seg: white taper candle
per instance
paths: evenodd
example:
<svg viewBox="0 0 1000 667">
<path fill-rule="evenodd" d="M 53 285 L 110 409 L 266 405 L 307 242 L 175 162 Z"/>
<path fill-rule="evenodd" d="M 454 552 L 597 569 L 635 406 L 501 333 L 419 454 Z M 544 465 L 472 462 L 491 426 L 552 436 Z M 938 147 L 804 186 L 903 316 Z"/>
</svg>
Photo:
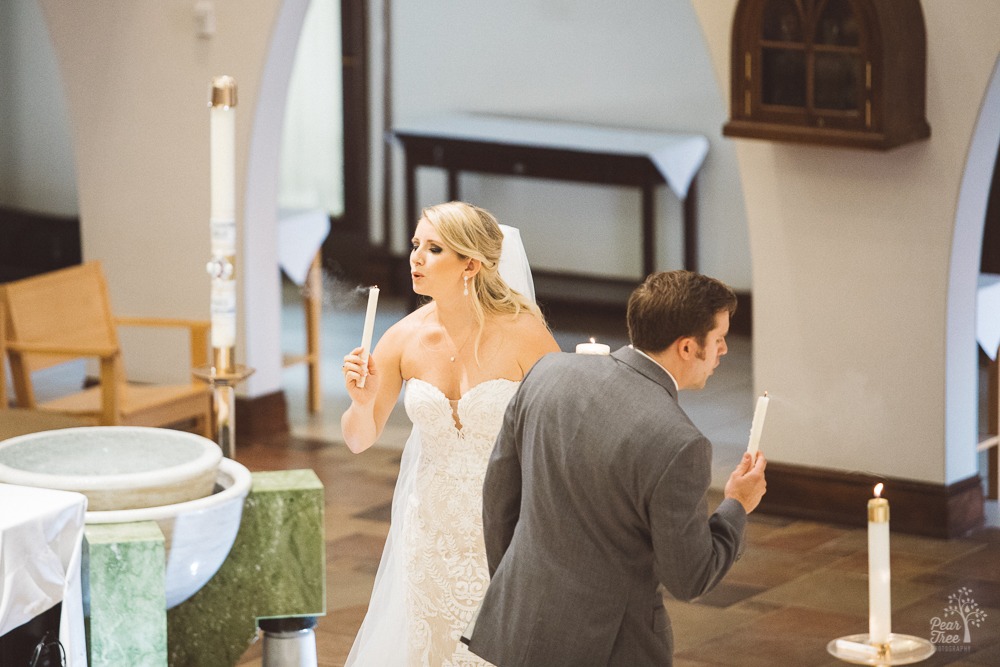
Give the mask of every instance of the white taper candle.
<svg viewBox="0 0 1000 667">
<path fill-rule="evenodd" d="M 361 344 L 362 350 L 361 354 L 362 360 L 363 372 L 362 376 L 358 382 L 358 387 L 364 387 L 367 375 L 367 367 L 373 334 L 376 311 L 379 294 L 379 289 L 376 285 L 370 288 Z"/>
<path fill-rule="evenodd" d="M 756 403 L 754 415 L 751 427 L 747 450 L 751 455 L 755 457 L 758 451 L 766 413 L 769 402 L 769 398 L 766 391 L 763 396 L 759 397 Z"/>
<path fill-rule="evenodd" d="M 889 505 L 887 499 L 880 497 L 884 484 L 880 483 L 875 486 L 875 497 L 868 501 L 869 614 L 869 642 L 874 645 L 884 644 L 888 642 L 891 629 L 890 555 L 889 542 Z"/>
</svg>

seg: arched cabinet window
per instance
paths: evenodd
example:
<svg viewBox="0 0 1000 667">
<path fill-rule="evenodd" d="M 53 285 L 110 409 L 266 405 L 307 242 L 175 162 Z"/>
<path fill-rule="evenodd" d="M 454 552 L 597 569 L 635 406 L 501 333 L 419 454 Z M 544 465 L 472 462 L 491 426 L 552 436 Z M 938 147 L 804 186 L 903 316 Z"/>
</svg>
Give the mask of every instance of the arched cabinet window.
<svg viewBox="0 0 1000 667">
<path fill-rule="evenodd" d="M 920 0 L 740 0 L 734 16 L 731 58 L 731 116 L 722 131 L 727 136 L 886 149 L 930 136 L 930 128 L 925 118 L 926 38 Z"/>
</svg>

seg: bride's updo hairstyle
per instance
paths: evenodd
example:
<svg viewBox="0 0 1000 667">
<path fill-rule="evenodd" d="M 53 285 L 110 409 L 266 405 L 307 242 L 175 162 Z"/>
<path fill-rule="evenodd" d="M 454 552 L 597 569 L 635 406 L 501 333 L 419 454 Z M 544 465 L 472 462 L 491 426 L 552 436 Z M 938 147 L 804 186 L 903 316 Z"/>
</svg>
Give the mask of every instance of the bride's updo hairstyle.
<svg viewBox="0 0 1000 667">
<path fill-rule="evenodd" d="M 463 202 L 453 201 L 422 209 L 421 217 L 427 220 L 441 236 L 442 242 L 464 259 L 475 259 L 481 262 L 481 270 L 470 279 L 468 285 L 477 323 L 481 332 L 487 315 L 518 314 L 524 309 L 542 319 L 541 312 L 533 302 L 509 286 L 500 275 L 498 269 L 503 239 L 503 234 L 495 217 L 486 210 Z"/>
</svg>

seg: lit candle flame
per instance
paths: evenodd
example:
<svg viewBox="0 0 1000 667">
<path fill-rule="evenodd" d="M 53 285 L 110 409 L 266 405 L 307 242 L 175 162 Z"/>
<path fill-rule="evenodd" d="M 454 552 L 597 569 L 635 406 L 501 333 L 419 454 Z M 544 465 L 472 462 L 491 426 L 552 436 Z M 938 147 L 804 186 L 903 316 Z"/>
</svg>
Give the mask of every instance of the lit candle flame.
<svg viewBox="0 0 1000 667">
<path fill-rule="evenodd" d="M 874 494 L 876 498 L 879 498 L 884 487 L 884 484 L 880 482 L 874 488 Z"/>
<path fill-rule="evenodd" d="M 590 343 L 593 344 L 596 342 L 594 337 L 590 337 Z"/>
</svg>

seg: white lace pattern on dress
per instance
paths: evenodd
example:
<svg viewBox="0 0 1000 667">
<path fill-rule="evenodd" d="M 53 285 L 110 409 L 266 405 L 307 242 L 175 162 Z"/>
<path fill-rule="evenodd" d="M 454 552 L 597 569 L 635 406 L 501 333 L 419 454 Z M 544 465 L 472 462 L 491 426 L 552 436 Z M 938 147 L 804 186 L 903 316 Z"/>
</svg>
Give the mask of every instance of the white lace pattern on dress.
<svg viewBox="0 0 1000 667">
<path fill-rule="evenodd" d="M 418 379 L 407 381 L 404 402 L 407 414 L 422 434 L 421 456 L 416 465 L 414 491 L 405 504 L 407 530 L 403 538 L 407 578 L 406 595 L 409 665 L 422 667 L 480 665 L 488 664 L 469 652 L 459 638 L 484 596 L 489 580 L 483 540 L 482 515 L 482 490 L 486 467 L 507 406 L 519 383 L 504 379 L 489 380 L 473 387 L 457 402 L 450 401 L 436 386 Z"/>
</svg>

